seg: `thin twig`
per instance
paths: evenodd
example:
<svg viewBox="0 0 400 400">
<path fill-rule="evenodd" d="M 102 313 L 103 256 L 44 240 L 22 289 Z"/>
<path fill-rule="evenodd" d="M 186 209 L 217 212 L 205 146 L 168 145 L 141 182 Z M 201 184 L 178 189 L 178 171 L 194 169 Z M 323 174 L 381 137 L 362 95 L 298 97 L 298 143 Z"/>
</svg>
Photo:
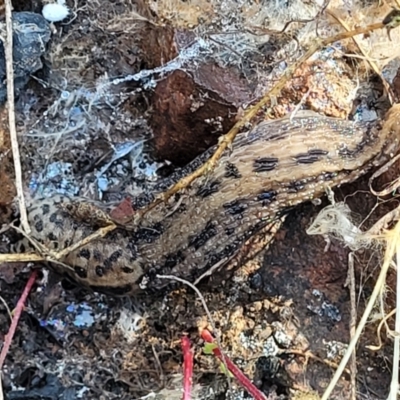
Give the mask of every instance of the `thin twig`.
<svg viewBox="0 0 400 400">
<path fill-rule="evenodd" d="M 8 315 L 10 319 L 11 322 L 12 320 L 12 315 L 11 311 L 8 306 L 8 305 L 4 299 L 4 298 L 0 296 L 0 300 L 3 304 L 6 309 Z"/>
<path fill-rule="evenodd" d="M 22 262 L 37 262 L 46 261 L 47 259 L 46 257 L 35 253 L 20 253 L 16 254 L 8 253 L 6 254 L 0 254 L 0 263 Z"/>
<path fill-rule="evenodd" d="M 13 59 L 13 38 L 12 15 L 12 7 L 11 0 L 5 0 L 5 9 L 6 29 L 7 37 L 5 43 L 5 51 L 7 80 L 7 93 L 8 115 L 9 128 L 14 165 L 17 196 L 19 207 L 21 222 L 23 229 L 28 235 L 31 231 L 28 221 L 26 206 L 23 192 L 22 173 L 19 148 L 16 127 L 15 116 L 14 93 L 14 82 Z"/>
<path fill-rule="evenodd" d="M 394 315 L 397 311 L 396 307 L 395 309 L 391 310 L 388 314 L 383 317 L 378 326 L 377 330 L 376 335 L 378 339 L 378 345 L 367 345 L 366 348 L 373 351 L 377 351 L 381 349 L 383 344 L 382 342 L 381 335 L 381 330 L 384 325 L 388 331 L 389 332 L 386 321 Z M 383 312 L 382 315 L 384 315 Z"/>
<path fill-rule="evenodd" d="M 386 187 L 383 190 L 379 191 L 375 191 L 375 190 L 372 186 L 373 180 L 388 171 L 391 166 L 397 162 L 400 157 L 400 154 L 397 154 L 396 156 L 382 166 L 376 171 L 371 176 L 369 179 L 369 186 L 371 193 L 378 197 L 383 196 L 381 197 L 391 194 L 391 193 L 396 191 L 396 190 L 400 185 L 400 177 L 398 177 L 394 180 Z"/>
<path fill-rule="evenodd" d="M 400 206 L 397 206 L 395 209 L 386 214 L 375 223 L 366 233 L 371 237 L 378 236 L 382 231 L 387 230 L 390 225 L 391 224 L 395 221 L 399 220 L 400 218 Z"/>
</svg>

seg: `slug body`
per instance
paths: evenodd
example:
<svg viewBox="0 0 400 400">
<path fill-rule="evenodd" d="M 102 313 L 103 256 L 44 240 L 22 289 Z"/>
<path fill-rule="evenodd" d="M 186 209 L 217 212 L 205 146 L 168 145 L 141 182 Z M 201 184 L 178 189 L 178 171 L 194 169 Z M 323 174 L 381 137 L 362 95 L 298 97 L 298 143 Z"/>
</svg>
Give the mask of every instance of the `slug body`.
<svg viewBox="0 0 400 400">
<path fill-rule="evenodd" d="M 100 239 L 94 241 L 67 255 L 61 263 L 53 266 L 57 271 L 66 273 L 79 283 L 91 287 L 95 290 L 118 295 L 136 292 L 143 288 L 159 289 L 169 283 L 156 278 L 156 274 L 170 274 L 193 281 L 213 266 L 230 258 L 251 235 L 276 219 L 286 210 L 298 204 L 322 196 L 326 189 L 354 180 L 374 167 L 382 165 L 396 153 L 399 147 L 400 131 L 400 106 L 394 105 L 383 121 L 374 125 L 334 119 L 307 112 L 300 112 L 294 117 L 261 123 L 249 131 L 237 136 L 230 151 L 225 151 L 214 170 L 168 201 L 151 210 L 130 230 L 119 228 Z M 29 211 L 33 237 L 50 249 L 59 250 L 72 244 L 94 232 L 95 228 L 72 217 L 60 204 L 70 201 L 58 197 L 37 201 Z M 184 168 L 181 174 L 193 171 L 213 153 L 213 148 Z M 157 185 L 156 193 L 164 190 L 179 178 L 178 174 Z"/>
</svg>

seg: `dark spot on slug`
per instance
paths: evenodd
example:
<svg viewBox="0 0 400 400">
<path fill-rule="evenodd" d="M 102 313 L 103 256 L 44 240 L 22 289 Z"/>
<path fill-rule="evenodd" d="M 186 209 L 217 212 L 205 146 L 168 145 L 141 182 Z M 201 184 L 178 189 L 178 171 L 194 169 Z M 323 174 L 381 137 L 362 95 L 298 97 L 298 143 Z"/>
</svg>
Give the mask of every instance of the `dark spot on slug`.
<svg viewBox="0 0 400 400">
<path fill-rule="evenodd" d="M 95 267 L 95 272 L 97 276 L 102 277 L 104 275 L 105 271 L 103 267 L 99 265 Z"/>
<path fill-rule="evenodd" d="M 86 279 L 87 277 L 87 272 L 84 268 L 75 266 L 74 269 L 75 272 L 77 276 L 83 279 Z"/>
<path fill-rule="evenodd" d="M 312 149 L 307 152 L 308 153 L 303 153 L 299 154 L 294 157 L 297 163 L 300 164 L 311 164 L 320 161 L 322 157 L 328 154 L 329 152 L 324 150 L 318 149 Z"/>
<path fill-rule="evenodd" d="M 363 152 L 365 147 L 375 140 L 377 136 L 372 134 L 371 133 L 370 129 L 368 129 L 363 132 L 363 135 L 361 141 L 355 145 L 354 149 L 350 149 L 344 144 L 338 149 L 338 153 L 341 157 L 346 158 L 356 158 L 359 154 Z M 352 134 L 351 130 L 345 133 Z"/>
<path fill-rule="evenodd" d="M 272 157 L 262 157 L 264 158 L 259 158 L 254 161 L 253 166 L 253 171 L 256 172 L 262 172 L 271 171 L 275 169 L 278 164 L 278 158 Z"/>
<path fill-rule="evenodd" d="M 108 258 L 106 258 L 105 260 L 104 258 L 103 264 L 105 268 L 105 270 L 109 270 L 112 269 L 112 265 L 113 265 L 112 261 Z"/>
<path fill-rule="evenodd" d="M 131 238 L 130 238 L 126 247 L 129 252 L 131 257 L 130 258 L 130 262 L 135 261 L 137 258 L 138 257 L 137 252 L 136 241 Z"/>
<path fill-rule="evenodd" d="M 305 187 L 304 183 L 297 181 L 293 181 L 288 184 L 288 192 L 290 193 L 294 193 L 301 192 L 304 188 Z"/>
<path fill-rule="evenodd" d="M 78 257 L 84 258 L 88 260 L 89 260 L 91 256 L 91 252 L 87 249 L 81 249 L 79 253 L 78 252 Z"/>
<path fill-rule="evenodd" d="M 234 201 L 227 203 L 224 204 L 223 207 L 226 211 L 227 213 L 231 215 L 236 216 L 243 214 L 243 213 L 247 207 L 247 205 L 243 203 L 238 200 L 234 200 Z"/>
<path fill-rule="evenodd" d="M 208 221 L 204 229 L 197 235 L 190 236 L 188 246 L 190 247 L 194 247 L 196 251 L 197 250 L 203 246 L 206 242 L 217 234 L 217 224 L 213 221 Z"/>
<path fill-rule="evenodd" d="M 357 146 L 354 150 L 350 149 L 346 146 L 344 146 L 339 149 L 338 153 L 341 157 L 348 158 L 355 158 L 357 155 L 362 149 L 362 147 L 360 148 Z"/>
<path fill-rule="evenodd" d="M 122 250 L 118 250 L 114 252 L 110 255 L 109 260 L 113 263 L 115 263 L 122 255 Z"/>
<path fill-rule="evenodd" d="M 57 220 L 57 218 L 52 222 L 56 225 L 55 226 L 61 229 L 64 227 L 64 221 L 61 215 L 59 220 L 58 218 Z"/>
<path fill-rule="evenodd" d="M 232 163 L 228 162 L 227 162 L 225 166 L 225 177 L 228 178 L 234 178 L 236 179 L 241 178 L 241 175 L 237 166 Z"/>
<path fill-rule="evenodd" d="M 52 241 L 56 241 L 57 239 L 57 238 L 51 231 L 47 236 L 48 240 Z"/>
<path fill-rule="evenodd" d="M 164 266 L 167 270 L 172 268 L 184 261 L 185 258 L 182 251 L 180 250 L 179 250 L 175 253 L 167 254 L 166 259 Z"/>
<path fill-rule="evenodd" d="M 229 236 L 234 233 L 235 229 L 233 228 L 225 228 L 225 233 L 228 237 Z"/>
<path fill-rule="evenodd" d="M 323 180 L 328 182 L 333 180 L 337 176 L 337 172 L 333 172 L 329 173 L 324 173 L 321 175 Z"/>
<path fill-rule="evenodd" d="M 268 191 L 261 192 L 257 197 L 257 200 L 262 202 L 262 206 L 266 206 L 270 204 L 275 200 L 277 195 L 276 191 L 272 190 Z"/>
<path fill-rule="evenodd" d="M 37 232 L 42 232 L 43 230 L 43 222 L 42 220 L 38 220 L 34 225 L 35 228 Z"/>
<path fill-rule="evenodd" d="M 134 271 L 134 269 L 126 266 L 124 266 L 121 268 L 122 272 L 123 272 L 127 274 L 133 273 Z"/>
<path fill-rule="evenodd" d="M 225 248 L 221 251 L 217 253 L 211 253 L 207 255 L 207 264 L 206 269 L 209 269 L 222 260 L 226 258 L 227 259 L 226 261 L 233 255 L 240 245 L 241 241 L 238 240 L 225 246 Z"/>
<path fill-rule="evenodd" d="M 203 185 L 197 190 L 196 195 L 201 197 L 204 198 L 208 197 L 209 196 L 214 193 L 218 192 L 220 184 L 220 182 L 218 181 L 212 181 L 208 182 Z"/>
<path fill-rule="evenodd" d="M 330 152 L 325 150 L 319 149 L 310 149 L 308 152 L 308 154 L 312 155 L 321 156 L 327 155 Z"/>
<path fill-rule="evenodd" d="M 43 204 L 41 207 L 41 208 L 43 215 L 47 215 L 50 211 L 50 207 L 49 204 Z"/>
<path fill-rule="evenodd" d="M 132 240 L 133 240 L 137 243 L 139 242 L 152 243 L 160 237 L 163 232 L 163 226 L 161 222 L 159 222 L 150 227 L 143 227 L 136 230 L 132 235 Z"/>
<path fill-rule="evenodd" d="M 99 261 L 102 259 L 102 255 L 101 252 L 96 249 L 94 249 L 93 252 L 93 256 L 94 260 Z"/>
<path fill-rule="evenodd" d="M 49 221 L 53 223 L 56 221 L 57 217 L 57 213 L 55 212 L 51 214 L 49 218 Z"/>
</svg>

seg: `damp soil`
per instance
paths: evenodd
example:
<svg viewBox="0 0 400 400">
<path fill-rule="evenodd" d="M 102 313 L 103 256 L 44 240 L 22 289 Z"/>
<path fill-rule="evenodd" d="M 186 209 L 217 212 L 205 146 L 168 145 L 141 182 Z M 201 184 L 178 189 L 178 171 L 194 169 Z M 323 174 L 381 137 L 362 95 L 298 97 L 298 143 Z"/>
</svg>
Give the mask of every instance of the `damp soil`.
<svg viewBox="0 0 400 400">
<path fill-rule="evenodd" d="M 3 370 L 2 383 L 6 400 L 38 399 L 180 399 L 182 395 L 182 335 L 189 335 L 195 354 L 193 399 L 244 399 L 250 397 L 228 379 L 214 359 L 205 353 L 199 330 L 216 328 L 222 348 L 270 399 L 308 399 L 324 391 L 349 340 L 351 308 L 347 282 L 349 250 L 338 240 L 306 235 L 306 230 L 323 206 L 329 204 L 325 198 L 321 204 L 307 203 L 289 211 L 272 244 L 264 247 L 262 234 L 249 242 L 244 249 L 254 256 L 232 275 L 211 276 L 199 287 L 214 322 L 211 326 L 199 297 L 189 288 L 178 286 L 169 292 L 144 294 L 134 298 L 114 298 L 85 290 L 49 271 L 45 265 L 16 263 L 0 265 L 0 338 L 3 342 L 11 322 L 5 304 L 13 310 L 33 267 L 40 269 L 40 277 L 27 302 Z M 133 194 L 145 192 L 158 177 L 168 174 L 216 142 L 220 134 L 227 131 L 241 114 L 241 106 L 260 96 L 261 87 L 267 88 L 281 72 L 279 66 L 297 45 L 291 36 L 271 35 L 269 41 L 247 43 L 248 36 L 234 37 L 221 48 L 215 36 L 211 55 L 193 47 L 201 61 L 189 58 L 172 73 L 167 69 L 156 74 L 142 74 L 168 63 L 193 44 L 193 40 L 216 30 L 229 31 L 248 21 L 260 27 L 254 2 L 214 1 L 82 1 L 66 2 L 73 12 L 65 22 L 56 24 L 43 61 L 43 68 L 33 74 L 15 103 L 25 190 L 28 200 L 55 192 L 109 202 L 121 200 L 126 192 Z M 304 67 L 275 107 L 275 116 L 290 110 L 310 92 L 305 106 L 340 117 L 349 114 L 353 105 L 339 101 L 357 85 L 351 78 L 353 63 L 336 56 L 334 69 L 324 60 Z M 377 351 L 368 350 L 367 345 L 377 345 L 377 323 L 368 324 L 357 350 L 357 399 L 386 399 L 391 375 L 392 342 L 382 334 L 383 346 Z M 19 216 L 14 202 L 15 188 L 5 105 L 0 108 L 0 201 L 1 253 L 10 252 L 14 234 L 6 227 Z M 378 205 L 368 188 L 368 177 L 336 190 L 336 201 L 346 200 L 359 222 L 369 217 L 362 227 L 366 229 L 397 204 L 394 199 Z M 357 251 L 355 267 L 357 315 L 361 315 L 372 291 L 382 256 L 382 248 Z M 379 98 L 382 92 L 375 78 L 366 81 L 357 102 Z M 333 399 L 350 399 L 350 377 L 346 371 L 334 391 Z M 40 1 L 14 3 L 16 11 L 40 12 Z M 394 305 L 395 279 L 391 271 L 388 279 L 387 312 Z M 297 8 L 280 9 L 283 20 L 304 16 Z M 313 78 L 315 70 L 323 71 L 329 90 L 320 89 L 325 83 Z M 139 151 L 125 151 L 123 145 L 140 142 Z M 386 183 L 398 175 L 396 165 L 386 177 Z M 199 75 L 186 73 L 193 61 Z M 370 17 L 376 17 L 375 8 L 371 8 Z M 319 109 L 322 94 L 325 106 Z"/>
</svg>

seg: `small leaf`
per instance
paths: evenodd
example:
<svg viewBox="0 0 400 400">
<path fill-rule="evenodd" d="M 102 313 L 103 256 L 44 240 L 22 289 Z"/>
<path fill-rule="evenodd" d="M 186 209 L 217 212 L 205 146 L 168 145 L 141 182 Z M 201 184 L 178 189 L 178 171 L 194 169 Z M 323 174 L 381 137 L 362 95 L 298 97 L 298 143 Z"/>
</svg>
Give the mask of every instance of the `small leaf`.
<svg viewBox="0 0 400 400">
<path fill-rule="evenodd" d="M 213 350 L 219 347 L 214 343 L 205 343 L 203 349 L 203 353 L 206 354 L 213 354 Z"/>
<path fill-rule="evenodd" d="M 222 373 L 231 378 L 234 378 L 234 376 L 227 368 L 223 363 L 224 362 L 220 362 L 219 368 L 221 373 Z"/>
</svg>

